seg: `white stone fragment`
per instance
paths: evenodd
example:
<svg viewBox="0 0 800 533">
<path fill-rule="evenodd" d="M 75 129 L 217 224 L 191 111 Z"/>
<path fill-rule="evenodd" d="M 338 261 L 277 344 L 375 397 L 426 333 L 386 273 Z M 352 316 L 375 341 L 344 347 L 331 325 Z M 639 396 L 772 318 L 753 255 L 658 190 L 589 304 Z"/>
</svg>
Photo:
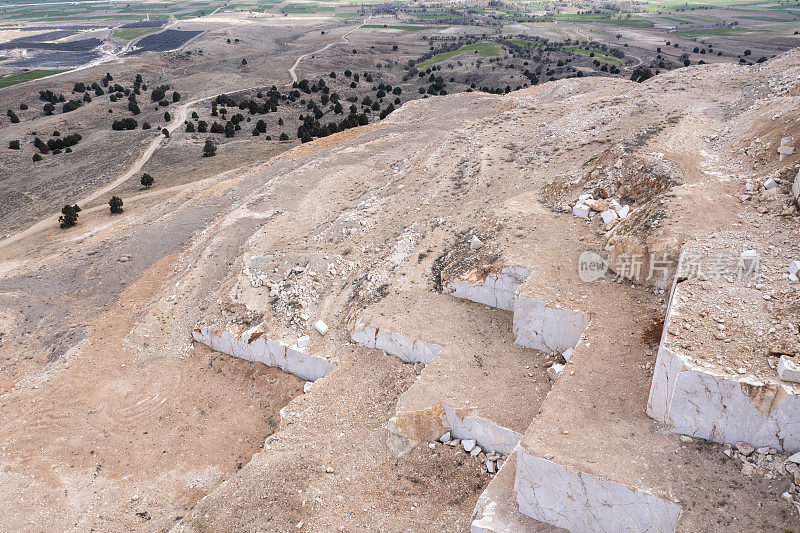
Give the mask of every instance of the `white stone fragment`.
<svg viewBox="0 0 800 533">
<path fill-rule="evenodd" d="M 799 452 L 792 455 L 787 458 L 787 461 L 797 464 L 800 464 L 800 452 Z"/>
<path fill-rule="evenodd" d="M 468 453 L 472 451 L 475 447 L 477 442 L 473 439 L 466 439 L 462 441 L 462 445 L 464 449 L 464 451 Z"/>
<path fill-rule="evenodd" d="M 748 180 L 746 183 L 746 190 L 749 192 L 756 190 L 757 186 L 755 182 Z"/>
<path fill-rule="evenodd" d="M 630 205 L 626 205 L 620 209 L 618 213 L 618 214 L 621 219 L 624 219 L 628 217 L 630 212 Z"/>
<path fill-rule="evenodd" d="M 790 275 L 793 274 L 797 275 L 800 270 L 800 260 L 795 260 L 790 263 L 788 268 L 788 272 Z"/>
<path fill-rule="evenodd" d="M 313 385 L 313 382 L 308 381 L 304 383 L 304 390 L 303 388 L 304 393 L 309 393 Z"/>
<path fill-rule="evenodd" d="M 328 327 L 326 323 L 322 320 L 317 320 L 314 324 L 315 329 L 323 336 L 327 333 L 329 328 Z"/>
<path fill-rule="evenodd" d="M 301 349 L 304 349 L 308 347 L 310 342 L 310 336 L 306 335 L 302 335 L 304 336 L 299 337 L 296 342 L 296 346 Z"/>
<path fill-rule="evenodd" d="M 470 451 L 470 455 L 473 456 L 477 456 L 484 451 L 483 450 L 480 446 L 476 446 Z"/>
<path fill-rule="evenodd" d="M 579 218 L 588 219 L 591 209 L 586 205 L 582 203 L 578 203 L 573 208 L 573 214 Z"/>
<path fill-rule="evenodd" d="M 617 213 L 622 209 L 622 205 L 615 199 L 610 199 L 609 204 L 610 208 L 617 212 Z"/>
<path fill-rule="evenodd" d="M 470 240 L 470 250 L 474 250 L 482 248 L 484 244 L 477 236 L 473 235 Z"/>
<path fill-rule="evenodd" d="M 773 179 L 772 177 L 765 181 L 763 185 L 765 190 L 770 190 L 776 187 L 777 187 L 777 183 L 774 178 Z"/>
<path fill-rule="evenodd" d="M 564 366 L 563 364 L 555 363 L 547 369 L 547 374 L 551 380 L 555 381 L 563 370 Z"/>
<path fill-rule="evenodd" d="M 800 171 L 798 171 L 792 186 L 792 196 L 795 202 L 800 203 Z"/>
<path fill-rule="evenodd" d="M 568 362 L 574 351 L 574 349 L 573 348 L 569 348 L 562 353 L 562 357 Z"/>
<path fill-rule="evenodd" d="M 442 443 L 446 443 L 450 441 L 451 439 L 451 434 L 449 431 L 445 433 L 437 440 Z"/>
<path fill-rule="evenodd" d="M 601 217 L 604 223 L 604 224 L 608 224 L 612 222 L 618 218 L 617 212 L 613 209 L 609 209 L 601 212 Z"/>
<path fill-rule="evenodd" d="M 578 199 L 578 203 L 582 203 L 586 201 L 587 200 L 593 199 L 593 195 L 591 194 L 581 194 Z"/>
<path fill-rule="evenodd" d="M 786 355 L 781 355 L 777 368 L 778 377 L 782 380 L 800 383 L 800 367 L 795 360 Z"/>
</svg>

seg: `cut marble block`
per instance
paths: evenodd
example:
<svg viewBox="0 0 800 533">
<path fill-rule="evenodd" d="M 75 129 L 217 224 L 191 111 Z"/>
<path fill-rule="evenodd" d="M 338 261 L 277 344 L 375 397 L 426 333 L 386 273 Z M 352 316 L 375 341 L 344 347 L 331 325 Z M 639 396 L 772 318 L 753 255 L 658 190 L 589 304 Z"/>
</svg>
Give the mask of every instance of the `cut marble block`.
<svg viewBox="0 0 800 533">
<path fill-rule="evenodd" d="M 603 531 L 614 532 L 625 532 L 671 533 L 676 529 L 681 510 L 677 505 L 659 498 L 648 492 L 595 476 L 586 472 L 574 472 L 552 461 L 526 453 L 522 447 L 517 450 L 517 465 L 515 488 L 520 511 L 531 518 L 549 523 L 575 533 Z"/>
<path fill-rule="evenodd" d="M 768 446 L 789 453 L 800 451 L 800 387 L 775 380 L 759 380 L 751 376 L 727 374 L 696 364 L 676 346 L 670 344 L 665 332 L 658 352 L 647 407 L 647 415 L 668 425 L 673 432 L 723 443 L 733 444 L 742 441 L 758 446 Z M 663 331 L 668 331 L 671 315 L 678 313 L 677 296 L 681 289 L 677 284 L 673 289 Z"/>
<path fill-rule="evenodd" d="M 514 324 L 513 329 L 517 337 L 515 341 L 519 345 L 546 352 L 564 352 L 576 346 L 591 320 L 588 314 L 566 309 L 560 309 L 548 306 L 544 302 L 518 294 L 515 300 L 514 311 Z"/>
<path fill-rule="evenodd" d="M 359 345 L 384 351 L 389 355 L 393 355 L 408 363 L 418 363 L 427 364 L 438 354 L 442 351 L 443 347 L 436 344 L 417 339 L 372 326 L 359 324 L 352 333 L 351 339 Z"/>
<path fill-rule="evenodd" d="M 514 489 L 514 481 L 516 474 L 516 450 L 509 455 L 500 469 L 480 496 L 474 509 L 469 533 L 553 533 L 566 531 L 552 525 L 539 522 L 519 512 L 518 506 Z"/>
<path fill-rule="evenodd" d="M 195 341 L 208 345 L 211 349 L 235 357 L 279 368 L 308 381 L 315 381 L 323 377 L 335 367 L 333 363 L 324 359 L 306 353 L 296 346 L 288 346 L 281 341 L 266 339 L 261 331 L 255 328 L 247 331 L 239 337 L 227 330 L 220 332 L 215 331 L 208 327 L 204 326 L 195 329 L 192 334 Z"/>
<path fill-rule="evenodd" d="M 452 295 L 456 297 L 470 300 L 475 302 L 509 311 L 513 310 L 516 291 L 529 275 L 529 270 L 521 267 L 504 267 L 500 273 L 490 274 L 483 280 L 478 279 L 476 273 L 472 271 L 451 280 L 446 281 L 443 285 L 443 293 Z"/>
</svg>

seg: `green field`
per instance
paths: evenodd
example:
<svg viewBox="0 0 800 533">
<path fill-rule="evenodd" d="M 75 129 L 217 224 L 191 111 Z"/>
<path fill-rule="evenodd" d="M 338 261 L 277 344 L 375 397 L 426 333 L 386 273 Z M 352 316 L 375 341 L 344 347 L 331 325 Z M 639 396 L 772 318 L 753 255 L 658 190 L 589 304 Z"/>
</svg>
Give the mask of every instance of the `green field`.
<svg viewBox="0 0 800 533">
<path fill-rule="evenodd" d="M 726 36 L 767 31 L 769 30 L 760 30 L 741 28 L 710 28 L 706 29 L 702 29 L 682 31 L 677 32 L 678 35 L 688 38 L 714 36 Z"/>
<path fill-rule="evenodd" d="M 517 46 L 524 47 L 531 47 L 540 45 L 541 44 L 534 41 L 531 41 L 522 39 L 518 39 L 514 38 L 516 39 L 510 39 L 508 42 Z"/>
<path fill-rule="evenodd" d="M 584 49 L 577 46 L 567 47 L 570 52 L 588 57 L 611 64 L 618 65 L 622 65 L 623 61 L 616 57 L 595 49 Z M 591 54 L 595 54 L 592 58 Z"/>
<path fill-rule="evenodd" d="M 6 87 L 27 81 L 33 80 L 60 73 L 69 70 L 40 70 L 32 70 L 25 72 L 13 73 L 0 76 L 0 88 Z"/>
<path fill-rule="evenodd" d="M 385 25 L 371 24 L 367 24 L 361 27 L 365 28 L 386 29 L 393 29 L 407 31 L 419 31 L 440 29 L 444 29 L 446 26 L 406 25 Z"/>
<path fill-rule="evenodd" d="M 114 31 L 112 36 L 117 39 L 126 41 L 130 41 L 148 34 L 161 31 L 162 27 L 143 27 L 139 28 L 121 28 Z"/>
<path fill-rule="evenodd" d="M 333 7 L 332 7 L 314 2 L 310 2 L 306 3 L 287 3 L 281 10 L 282 13 L 290 13 L 305 14 L 321 12 L 328 12 L 333 11 Z"/>
<path fill-rule="evenodd" d="M 435 64 L 446 60 L 463 53 L 475 53 L 483 56 L 494 57 L 501 55 L 501 48 L 495 43 L 482 42 L 480 43 L 475 43 L 463 46 L 456 50 L 438 54 L 431 58 L 423 62 L 416 65 L 416 68 L 421 71 L 426 70 Z"/>
</svg>

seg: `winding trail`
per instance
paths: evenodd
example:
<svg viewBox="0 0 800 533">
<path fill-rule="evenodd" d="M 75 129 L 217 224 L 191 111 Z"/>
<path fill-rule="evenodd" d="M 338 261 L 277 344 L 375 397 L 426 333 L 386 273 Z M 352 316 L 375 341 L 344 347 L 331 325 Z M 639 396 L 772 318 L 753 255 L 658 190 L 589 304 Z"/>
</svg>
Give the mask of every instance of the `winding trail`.
<svg viewBox="0 0 800 533">
<path fill-rule="evenodd" d="M 338 41 L 334 41 L 315 51 L 304 54 L 298 57 L 292 67 L 291 66 L 288 70 L 293 82 L 297 82 L 298 78 L 295 71 L 301 61 L 306 57 L 320 53 L 337 44 L 344 42 L 349 42 L 348 35 L 359 29 L 367 23 L 372 17 L 370 14 L 361 24 L 355 27 L 344 34 L 342 36 Z"/>
</svg>

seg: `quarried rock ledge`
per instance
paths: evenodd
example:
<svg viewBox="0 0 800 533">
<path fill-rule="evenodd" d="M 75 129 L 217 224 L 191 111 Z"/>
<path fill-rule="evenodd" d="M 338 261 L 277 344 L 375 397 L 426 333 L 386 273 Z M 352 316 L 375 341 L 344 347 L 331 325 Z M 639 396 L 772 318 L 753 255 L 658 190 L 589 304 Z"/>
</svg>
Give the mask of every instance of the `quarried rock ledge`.
<svg viewBox="0 0 800 533">
<path fill-rule="evenodd" d="M 762 380 L 746 375 L 731 375 L 696 364 L 676 347 L 668 342 L 667 335 L 671 317 L 679 312 L 678 295 L 681 287 L 677 283 L 673 289 L 655 366 L 647 408 L 648 415 L 665 424 L 674 432 L 726 444 L 734 444 L 741 441 L 758 446 L 768 446 L 784 452 L 793 453 L 800 451 L 800 386 L 777 380 Z"/>
<path fill-rule="evenodd" d="M 250 361 L 263 363 L 268 366 L 276 367 L 308 381 L 315 381 L 323 377 L 336 367 L 334 363 L 322 358 L 306 353 L 297 346 L 290 346 L 279 340 L 266 339 L 262 331 L 256 328 L 251 329 L 238 336 L 227 330 L 217 332 L 206 326 L 196 327 L 192 334 L 194 340 L 207 345 L 213 350 L 235 357 Z"/>
</svg>

